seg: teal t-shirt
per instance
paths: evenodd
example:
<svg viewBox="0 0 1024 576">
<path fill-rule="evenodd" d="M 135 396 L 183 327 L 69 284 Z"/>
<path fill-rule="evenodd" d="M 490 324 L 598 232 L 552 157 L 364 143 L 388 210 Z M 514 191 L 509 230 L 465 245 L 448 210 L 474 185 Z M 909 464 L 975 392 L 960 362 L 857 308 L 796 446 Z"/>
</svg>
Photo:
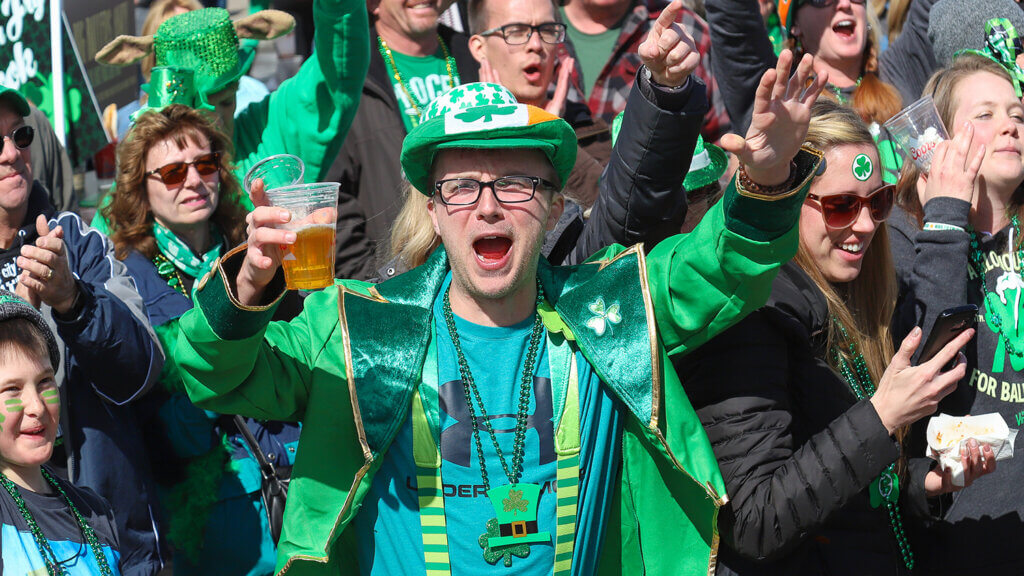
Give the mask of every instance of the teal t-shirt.
<svg viewBox="0 0 1024 576">
<path fill-rule="evenodd" d="M 608 30 L 598 34 L 586 34 L 574 27 L 566 16 L 564 7 L 560 8 L 562 20 L 566 25 L 568 37 L 574 48 L 577 68 L 579 69 L 582 80 L 582 87 L 587 98 L 589 98 L 599 77 L 601 72 L 610 59 L 623 25 L 624 19 Z"/>
<path fill-rule="evenodd" d="M 407 132 L 411 131 L 419 122 L 419 116 L 434 99 L 459 83 L 457 72 L 453 65 L 450 76 L 442 50 L 439 46 L 436 54 L 424 57 L 410 56 L 391 50 L 398 73 L 404 83 L 395 80 L 395 71 L 391 63 L 385 60 L 403 121 Z M 415 106 L 409 101 L 410 94 L 415 101 Z"/>
<path fill-rule="evenodd" d="M 511 556 L 512 568 L 506 568 L 500 559 L 493 566 L 485 561 L 480 539 L 495 512 L 484 491 L 477 452 L 454 347 L 446 327 L 439 296 L 434 308 L 437 346 L 442 468 L 449 553 L 453 576 L 492 574 L 541 576 L 553 573 L 556 526 L 556 456 L 554 449 L 555 405 L 546 346 L 539 352 L 528 416 L 522 480 L 542 487 L 538 507 L 538 531 L 551 533 L 551 542 L 531 545 L 528 557 Z M 361 575 L 423 574 L 425 570 L 416 488 L 411 418 L 407 418 L 376 475 L 356 521 Z M 581 431 L 581 477 L 573 574 L 594 574 L 621 457 L 622 418 L 619 404 L 607 391 L 582 355 L 578 354 Z M 510 328 L 480 326 L 455 317 L 461 344 L 508 466 L 512 465 L 514 427 L 522 373 L 532 329 L 532 317 Z M 480 435 L 491 488 L 509 483 L 488 433 L 482 429 Z"/>
</svg>

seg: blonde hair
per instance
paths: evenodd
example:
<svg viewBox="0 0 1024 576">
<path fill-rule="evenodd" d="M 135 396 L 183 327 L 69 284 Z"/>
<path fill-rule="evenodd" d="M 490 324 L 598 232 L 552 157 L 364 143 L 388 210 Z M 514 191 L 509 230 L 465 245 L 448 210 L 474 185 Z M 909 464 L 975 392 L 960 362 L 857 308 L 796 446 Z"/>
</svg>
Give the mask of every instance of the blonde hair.
<svg viewBox="0 0 1024 576">
<path fill-rule="evenodd" d="M 434 230 L 427 208 L 429 198 L 419 192 L 407 181 L 403 181 L 403 205 L 392 227 L 390 239 L 390 254 L 392 258 L 397 258 L 410 269 L 423 264 L 429 256 L 440 244 L 441 240 Z"/>
<path fill-rule="evenodd" d="M 202 9 L 203 5 L 197 0 L 157 0 L 151 6 L 141 29 L 141 36 L 150 36 L 155 35 L 160 25 L 174 15 L 176 10 L 194 11 Z M 140 64 L 143 77 L 148 82 L 152 69 L 155 65 L 155 54 L 151 53 L 143 58 Z"/>
<path fill-rule="evenodd" d="M 801 241 L 795 261 L 811 278 L 826 297 L 830 314 L 844 326 L 853 342 L 864 357 L 873 381 L 878 383 L 894 352 L 890 329 L 897 289 L 886 226 L 879 225 L 865 254 L 860 274 L 853 280 L 838 286 L 828 282 Z M 861 145 L 876 146 L 871 133 L 855 112 L 828 100 L 819 100 L 814 104 L 806 141 L 815 148 L 824 151 L 843 145 Z M 835 348 L 845 354 L 847 346 L 843 345 L 843 338 L 834 323 L 830 323 L 828 334 L 829 349 Z M 835 364 L 831 354 L 827 362 Z"/>
<path fill-rule="evenodd" d="M 925 87 L 924 94 L 931 95 L 941 119 L 947 128 L 953 126 L 959 102 L 956 97 L 956 88 L 961 82 L 977 73 L 986 72 L 997 76 L 1012 84 L 1009 74 L 1002 66 L 988 58 L 968 53 L 957 57 L 948 67 L 940 70 L 931 77 Z M 923 226 L 923 210 L 917 190 L 917 182 L 922 174 L 915 164 L 907 162 L 904 166 L 897 188 L 897 203 L 909 214 L 915 217 L 919 227 Z M 1010 199 L 1007 216 L 1015 213 L 1020 219 L 1024 219 L 1024 197 L 1019 187 Z"/>
</svg>

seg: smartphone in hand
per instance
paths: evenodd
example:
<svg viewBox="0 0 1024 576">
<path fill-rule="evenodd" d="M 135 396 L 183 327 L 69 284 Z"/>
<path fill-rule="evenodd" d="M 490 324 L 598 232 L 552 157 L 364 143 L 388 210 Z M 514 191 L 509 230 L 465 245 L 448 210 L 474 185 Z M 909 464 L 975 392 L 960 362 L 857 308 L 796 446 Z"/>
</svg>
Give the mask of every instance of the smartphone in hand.
<svg viewBox="0 0 1024 576">
<path fill-rule="evenodd" d="M 976 305 L 971 304 L 947 309 L 942 312 L 936 319 L 921 352 L 918 364 L 922 364 L 930 360 L 951 341 L 966 329 L 975 327 L 978 310 Z M 950 363 L 943 367 L 943 372 L 952 369 L 956 364 L 956 357 Z"/>
</svg>

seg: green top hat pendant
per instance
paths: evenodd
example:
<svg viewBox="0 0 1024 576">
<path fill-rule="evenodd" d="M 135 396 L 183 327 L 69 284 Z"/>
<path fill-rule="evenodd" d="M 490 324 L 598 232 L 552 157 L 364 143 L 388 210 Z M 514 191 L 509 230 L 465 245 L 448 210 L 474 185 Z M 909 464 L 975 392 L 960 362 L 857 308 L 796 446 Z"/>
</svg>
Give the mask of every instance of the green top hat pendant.
<svg viewBox="0 0 1024 576">
<path fill-rule="evenodd" d="M 540 493 L 540 485 L 521 483 L 492 488 L 487 494 L 496 514 L 499 535 L 490 537 L 488 544 L 492 548 L 510 545 L 550 542 L 550 532 L 538 532 L 537 509 Z"/>
</svg>

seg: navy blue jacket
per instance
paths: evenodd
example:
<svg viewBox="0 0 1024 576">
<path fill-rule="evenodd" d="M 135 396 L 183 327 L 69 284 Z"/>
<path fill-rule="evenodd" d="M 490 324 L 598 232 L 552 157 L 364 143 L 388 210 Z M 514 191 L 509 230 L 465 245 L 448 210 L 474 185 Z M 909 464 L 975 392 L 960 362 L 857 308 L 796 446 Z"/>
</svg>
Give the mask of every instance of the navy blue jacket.
<svg viewBox="0 0 1024 576">
<path fill-rule="evenodd" d="M 0 269 L 14 274 L 4 285 L 16 284 L 16 260 L 22 245 L 33 244 L 38 237 L 35 222 L 39 214 L 45 215 L 51 228 L 61 225 L 70 268 L 77 281 L 83 304 L 78 318 L 59 319 L 45 303 L 41 310 L 62 345 L 60 366 L 55 367 L 62 397 L 61 431 L 62 449 L 54 456 L 65 455 L 68 460 L 52 462 L 58 469 L 66 465 L 66 473 L 74 484 L 91 488 L 108 501 L 115 512 L 122 554 L 122 573 L 128 576 L 148 576 L 157 573 L 162 565 L 151 499 L 155 495 L 131 402 L 141 397 L 158 379 L 164 359 L 155 336 L 146 319 L 142 300 L 124 265 L 113 257 L 113 246 L 107 237 L 86 225 L 77 214 L 66 212 L 57 213 L 50 203 L 46 189 L 36 182 L 30 194 L 27 215 L 12 247 L 0 252 Z"/>
</svg>

